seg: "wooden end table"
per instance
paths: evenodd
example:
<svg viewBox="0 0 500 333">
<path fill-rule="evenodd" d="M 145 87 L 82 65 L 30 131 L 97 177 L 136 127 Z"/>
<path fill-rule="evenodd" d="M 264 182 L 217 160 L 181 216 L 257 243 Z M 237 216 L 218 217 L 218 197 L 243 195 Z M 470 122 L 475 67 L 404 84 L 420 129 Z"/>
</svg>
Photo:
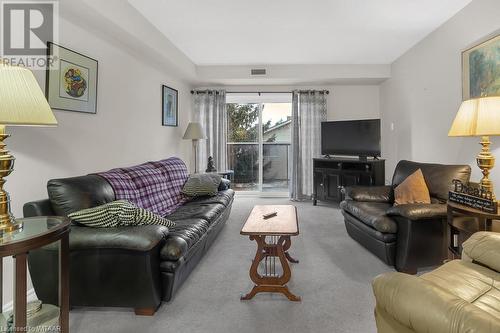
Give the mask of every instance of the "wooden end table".
<svg viewBox="0 0 500 333">
<path fill-rule="evenodd" d="M 15 273 L 14 284 L 14 332 L 27 332 L 27 256 L 29 251 L 45 246 L 56 241 L 60 241 L 59 250 L 59 307 L 60 313 L 59 318 L 60 332 L 65 333 L 69 333 L 69 242 L 70 222 L 68 218 L 62 217 L 46 217 L 42 216 L 38 217 L 16 219 L 23 224 L 22 229 L 11 233 L 7 233 L 0 236 L 0 310 L 2 307 L 2 294 L 1 290 L 2 276 L 2 265 L 3 257 L 13 256 L 14 260 Z"/>
<path fill-rule="evenodd" d="M 291 277 L 291 271 L 288 262 L 298 263 L 298 260 L 293 259 L 288 252 L 291 246 L 291 236 L 295 236 L 299 235 L 298 221 L 297 216 L 296 207 L 289 205 L 257 205 L 252 210 L 240 233 L 240 234 L 249 236 L 250 240 L 255 240 L 257 244 L 257 249 L 255 257 L 250 268 L 250 278 L 255 284 L 251 291 L 247 294 L 241 297 L 241 300 L 251 300 L 258 292 L 278 292 L 283 294 L 291 301 L 299 301 L 302 299 L 295 295 L 288 289 L 287 284 Z M 277 215 L 268 219 L 264 219 L 262 215 L 277 211 Z M 277 271 L 276 260 L 278 257 L 282 270 L 281 274 Z M 263 274 L 258 273 L 258 268 L 262 261 L 264 270 Z"/>
<path fill-rule="evenodd" d="M 451 202 L 448 201 L 447 206 L 447 221 L 448 259 L 457 259 L 461 258 L 462 247 L 462 243 L 466 241 L 473 233 L 480 231 L 487 231 L 500 232 L 500 210 L 495 213 L 490 213 Z"/>
</svg>

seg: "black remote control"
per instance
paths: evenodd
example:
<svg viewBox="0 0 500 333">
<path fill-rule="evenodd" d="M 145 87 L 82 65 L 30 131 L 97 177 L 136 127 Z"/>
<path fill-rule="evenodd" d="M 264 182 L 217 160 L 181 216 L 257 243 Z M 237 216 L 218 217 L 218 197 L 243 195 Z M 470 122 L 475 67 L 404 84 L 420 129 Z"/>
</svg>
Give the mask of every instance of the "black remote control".
<svg viewBox="0 0 500 333">
<path fill-rule="evenodd" d="M 276 216 L 277 216 L 277 212 L 272 212 L 270 213 L 264 214 L 263 217 L 264 219 L 268 219 L 273 217 Z"/>
</svg>

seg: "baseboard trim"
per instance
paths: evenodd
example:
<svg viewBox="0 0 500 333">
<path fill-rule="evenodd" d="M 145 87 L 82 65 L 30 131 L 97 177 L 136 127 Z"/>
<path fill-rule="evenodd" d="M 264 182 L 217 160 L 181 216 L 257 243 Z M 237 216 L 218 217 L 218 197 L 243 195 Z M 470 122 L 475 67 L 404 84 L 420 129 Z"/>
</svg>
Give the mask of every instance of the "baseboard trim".
<svg viewBox="0 0 500 333">
<path fill-rule="evenodd" d="M 236 191 L 235 194 L 236 197 L 257 198 L 289 198 L 289 194 L 286 192 L 267 192 L 247 191 Z"/>
<path fill-rule="evenodd" d="M 31 288 L 31 289 L 27 291 L 27 301 L 30 302 L 38 299 L 35 292 L 34 288 Z M 4 313 L 13 309 L 13 301 L 10 301 L 3 306 L 2 312 Z"/>
</svg>

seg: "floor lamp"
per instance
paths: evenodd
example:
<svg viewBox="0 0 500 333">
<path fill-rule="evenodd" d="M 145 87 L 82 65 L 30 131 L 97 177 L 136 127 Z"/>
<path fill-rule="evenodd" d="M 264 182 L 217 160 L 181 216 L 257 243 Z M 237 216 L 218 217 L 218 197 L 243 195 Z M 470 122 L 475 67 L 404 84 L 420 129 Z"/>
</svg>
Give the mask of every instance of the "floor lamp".
<svg viewBox="0 0 500 333">
<path fill-rule="evenodd" d="M 16 222 L 10 207 L 10 197 L 3 187 L 7 176 L 13 171 L 15 158 L 6 148 L 6 144 L 4 142 L 10 135 L 6 133 L 5 126 L 56 126 L 57 122 L 46 99 L 32 72 L 26 68 L 6 65 L 0 62 L 0 236 L 5 233 L 11 232 L 22 228 L 21 223 Z"/>
<path fill-rule="evenodd" d="M 184 134 L 183 139 L 191 139 L 192 141 L 194 153 L 195 162 L 194 173 L 197 173 L 198 171 L 197 159 L 198 149 L 199 140 L 207 138 L 200 123 L 196 122 L 190 122 L 188 125 Z"/>
</svg>

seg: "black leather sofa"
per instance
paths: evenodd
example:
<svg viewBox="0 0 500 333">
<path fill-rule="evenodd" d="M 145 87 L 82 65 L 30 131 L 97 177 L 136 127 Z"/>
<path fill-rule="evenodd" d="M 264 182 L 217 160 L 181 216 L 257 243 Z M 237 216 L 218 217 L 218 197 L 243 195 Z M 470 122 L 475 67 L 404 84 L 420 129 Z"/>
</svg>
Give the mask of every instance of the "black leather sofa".
<svg viewBox="0 0 500 333">
<path fill-rule="evenodd" d="M 208 250 L 229 217 L 233 200 L 234 193 L 228 180 L 223 179 L 217 195 L 212 197 L 202 197 L 188 202 L 166 217 L 176 222 L 176 226 L 169 229 L 157 225 L 130 227 L 104 228 L 94 228 L 72 225 L 70 235 L 70 306 L 130 307 L 135 309 L 137 314 L 152 315 L 163 301 L 169 301 Z M 66 216 L 73 211 L 103 204 L 115 200 L 113 189 L 107 181 L 97 174 L 78 177 L 50 180 L 48 184 L 49 199 L 26 203 L 24 207 L 24 217 L 47 215 Z M 36 294 L 44 303 L 57 304 L 58 266 L 58 247 L 56 243 L 38 250 L 30 252 L 28 260 L 31 277 Z"/>
<path fill-rule="evenodd" d="M 447 210 L 446 203 L 452 179 L 458 179 L 465 183 L 469 182 L 471 168 L 467 165 L 449 165 L 422 163 L 403 160 L 396 166 L 391 185 L 387 186 L 357 187 L 348 187 L 344 189 L 346 198 L 340 205 L 345 221 L 346 230 L 350 236 L 382 260 L 389 265 L 394 265 L 398 271 L 415 274 L 419 268 L 441 264 L 446 257 L 446 224 Z M 420 167 L 431 195 L 431 204 L 409 204 L 394 206 L 394 188 Z"/>
</svg>

